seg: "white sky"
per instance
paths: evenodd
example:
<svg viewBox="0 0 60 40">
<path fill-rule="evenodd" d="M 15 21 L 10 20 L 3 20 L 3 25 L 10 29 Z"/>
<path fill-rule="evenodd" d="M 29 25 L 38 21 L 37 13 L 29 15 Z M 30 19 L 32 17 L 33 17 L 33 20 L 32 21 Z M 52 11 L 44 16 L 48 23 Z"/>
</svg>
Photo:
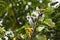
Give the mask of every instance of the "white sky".
<svg viewBox="0 0 60 40">
<path fill-rule="evenodd" d="M 60 0 L 50 0 L 53 2 L 60 2 Z"/>
</svg>

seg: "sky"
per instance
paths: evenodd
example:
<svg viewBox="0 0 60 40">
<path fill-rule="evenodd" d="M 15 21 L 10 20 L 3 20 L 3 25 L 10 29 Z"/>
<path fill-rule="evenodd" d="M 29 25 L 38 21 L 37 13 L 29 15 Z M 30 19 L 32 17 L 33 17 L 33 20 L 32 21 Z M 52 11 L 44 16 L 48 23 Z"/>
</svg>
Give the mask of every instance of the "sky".
<svg viewBox="0 0 60 40">
<path fill-rule="evenodd" d="M 53 2 L 57 2 L 55 1 L 60 2 L 60 0 L 50 0 Z"/>
</svg>

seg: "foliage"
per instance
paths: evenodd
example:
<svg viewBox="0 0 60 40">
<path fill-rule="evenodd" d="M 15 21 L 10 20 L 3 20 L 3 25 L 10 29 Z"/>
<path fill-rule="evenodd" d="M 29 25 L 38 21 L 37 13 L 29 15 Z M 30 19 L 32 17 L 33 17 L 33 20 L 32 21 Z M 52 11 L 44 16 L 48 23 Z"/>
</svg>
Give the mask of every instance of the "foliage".
<svg viewBox="0 0 60 40">
<path fill-rule="evenodd" d="M 45 40 L 49 39 L 53 40 L 51 39 L 55 40 L 56 30 L 60 30 L 59 25 L 60 27 L 59 23 L 60 25 L 60 11 L 59 13 L 60 9 L 59 10 L 60 7 L 56 8 L 53 8 L 51 5 L 49 8 L 48 3 L 51 3 L 53 6 L 55 3 L 52 4 L 50 0 L 41 0 L 43 1 L 37 0 L 0 0 L 0 21 L 1 19 L 0 23 L 0 27 L 3 27 L 1 28 L 0 29 L 0 33 L 1 31 L 0 36 L 2 39 L 3 37 L 1 37 L 1 32 L 3 35 L 4 36 L 5 36 L 5 33 L 10 29 L 13 31 L 14 35 L 14 37 L 13 38 L 7 37 L 11 40 L 13 39 L 14 40 Z M 3 28 L 4 26 L 4 30 Z"/>
</svg>

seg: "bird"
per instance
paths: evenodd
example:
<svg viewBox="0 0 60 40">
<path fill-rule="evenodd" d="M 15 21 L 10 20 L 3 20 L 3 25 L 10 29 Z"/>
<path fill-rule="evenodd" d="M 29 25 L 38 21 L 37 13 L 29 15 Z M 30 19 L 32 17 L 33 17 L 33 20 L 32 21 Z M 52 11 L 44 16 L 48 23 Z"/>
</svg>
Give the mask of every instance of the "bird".
<svg viewBox="0 0 60 40">
<path fill-rule="evenodd" d="M 34 23 L 30 15 L 27 15 L 27 19 L 29 22 L 31 27 L 33 28 L 34 24 Z"/>
</svg>

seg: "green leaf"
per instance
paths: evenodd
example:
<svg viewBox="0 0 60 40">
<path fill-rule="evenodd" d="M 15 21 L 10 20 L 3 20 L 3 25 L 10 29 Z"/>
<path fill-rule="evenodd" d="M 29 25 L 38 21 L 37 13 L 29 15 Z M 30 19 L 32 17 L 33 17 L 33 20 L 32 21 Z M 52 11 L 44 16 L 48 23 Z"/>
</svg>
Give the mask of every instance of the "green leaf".
<svg viewBox="0 0 60 40">
<path fill-rule="evenodd" d="M 46 35 L 42 35 L 38 34 L 36 36 L 37 40 L 47 40 Z"/>
<path fill-rule="evenodd" d="M 26 6 L 26 1 L 24 0 L 22 0 L 24 6 L 25 4 Z"/>
<path fill-rule="evenodd" d="M 5 29 L 0 27 L 0 37 L 1 39 L 4 35 L 6 31 Z"/>
<path fill-rule="evenodd" d="M 50 27 L 51 28 L 55 27 L 55 23 L 51 20 L 53 19 L 46 19 L 45 18 L 44 23 Z"/>
<path fill-rule="evenodd" d="M 42 25 L 36 28 L 36 30 L 37 32 L 41 32 L 45 27 L 46 26 Z"/>
<path fill-rule="evenodd" d="M 45 18 L 48 18 L 53 17 L 51 16 L 54 11 L 55 10 L 51 7 L 49 7 L 44 10 L 45 14 Z"/>
</svg>

